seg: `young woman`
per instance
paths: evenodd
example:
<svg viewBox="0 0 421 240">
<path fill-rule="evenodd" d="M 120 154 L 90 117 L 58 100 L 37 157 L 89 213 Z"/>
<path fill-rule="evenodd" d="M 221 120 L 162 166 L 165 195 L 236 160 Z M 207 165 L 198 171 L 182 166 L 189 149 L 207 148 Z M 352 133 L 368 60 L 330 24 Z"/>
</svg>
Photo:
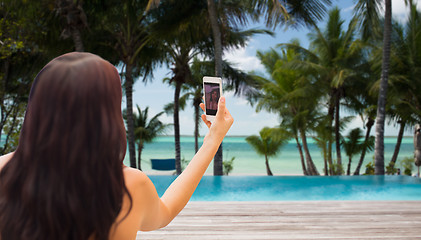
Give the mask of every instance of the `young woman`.
<svg viewBox="0 0 421 240">
<path fill-rule="evenodd" d="M 138 230 L 147 231 L 165 227 L 183 209 L 193 193 L 228 130 L 233 123 L 233 119 L 225 106 L 225 99 L 221 98 L 215 122 L 212 124 L 202 115 L 203 120 L 209 129 L 202 146 L 181 175 L 174 181 L 160 199 L 153 184 L 145 174 L 138 170 L 126 167 L 122 163 L 126 150 L 126 136 L 121 110 L 122 91 L 119 75 L 114 66 L 96 55 L 85 53 L 69 53 L 54 59 L 43 68 L 35 79 L 32 88 L 17 150 L 0 158 L 0 240 L 33 239 L 93 239 L 135 239 Z"/>
</svg>

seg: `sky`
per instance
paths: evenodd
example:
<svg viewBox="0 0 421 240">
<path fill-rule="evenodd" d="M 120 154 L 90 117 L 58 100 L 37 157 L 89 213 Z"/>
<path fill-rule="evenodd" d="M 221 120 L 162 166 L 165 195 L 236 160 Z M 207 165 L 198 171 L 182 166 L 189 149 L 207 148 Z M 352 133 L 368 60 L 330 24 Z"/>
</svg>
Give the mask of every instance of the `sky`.
<svg viewBox="0 0 421 240">
<path fill-rule="evenodd" d="M 307 37 L 310 30 L 304 27 L 297 29 L 292 29 L 278 28 L 274 30 L 275 36 L 259 35 L 250 39 L 246 47 L 225 52 L 223 58 L 234 64 L 235 67 L 246 72 L 254 71 L 264 73 L 264 68 L 256 56 L 257 51 L 266 51 L 281 43 L 287 43 L 296 37 L 304 47 L 308 47 L 309 43 Z M 227 99 L 226 103 L 229 110 L 234 119 L 234 123 L 227 135 L 230 136 L 241 136 L 258 135 L 259 131 L 264 127 L 274 127 L 280 124 L 279 117 L 275 114 L 264 111 L 256 112 L 254 108 L 243 98 L 234 96 L 233 92 L 224 92 L 223 94 Z M 137 104 L 143 109 L 149 106 L 149 116 L 151 117 L 162 111 L 165 105 L 173 101 L 174 95 L 174 89 L 167 84 L 161 82 L 165 77 L 171 77 L 171 71 L 165 66 L 155 70 L 153 79 L 145 83 L 140 80 L 134 84 L 133 100 L 135 109 Z M 186 107 L 186 110 L 180 112 L 180 135 L 193 135 L 194 131 L 193 107 Z M 332 0 L 332 7 L 337 6 L 341 11 L 341 17 L 345 20 L 349 20 L 352 15 L 355 1 L 349 0 Z M 404 23 L 409 10 L 405 5 L 403 0 L 392 0 L 392 15 L 396 19 Z M 397 136 L 398 130 L 394 125 L 389 125 L 385 127 L 385 136 Z M 351 129 L 357 127 L 363 128 L 363 123 L 357 116 L 349 125 L 344 134 Z M 172 123 L 173 119 L 172 115 L 163 114 L 159 119 L 165 123 Z M 203 136 L 207 131 L 206 126 L 201 123 L 200 134 Z M 319 28 L 323 29 L 325 25 L 324 20 L 318 23 Z M 265 28 L 263 24 L 255 24 L 250 27 Z M 421 10 L 421 0 L 415 0 L 418 4 L 418 9 Z M 172 135 L 173 132 L 172 128 L 165 134 Z M 412 136 L 412 131 L 407 131 L 405 135 Z M 375 134 L 374 127 L 371 134 Z"/>
</svg>

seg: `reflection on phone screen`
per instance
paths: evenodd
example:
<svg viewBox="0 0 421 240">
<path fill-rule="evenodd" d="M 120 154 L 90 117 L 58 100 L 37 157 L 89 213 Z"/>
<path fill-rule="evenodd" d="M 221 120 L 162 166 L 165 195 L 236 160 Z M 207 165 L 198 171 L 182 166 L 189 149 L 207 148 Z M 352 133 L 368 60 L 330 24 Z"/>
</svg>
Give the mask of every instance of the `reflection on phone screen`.
<svg viewBox="0 0 421 240">
<path fill-rule="evenodd" d="M 220 85 L 217 83 L 213 83 L 205 82 L 204 84 L 205 98 L 206 114 L 215 116 L 218 108 L 218 103 L 220 96 Z"/>
</svg>

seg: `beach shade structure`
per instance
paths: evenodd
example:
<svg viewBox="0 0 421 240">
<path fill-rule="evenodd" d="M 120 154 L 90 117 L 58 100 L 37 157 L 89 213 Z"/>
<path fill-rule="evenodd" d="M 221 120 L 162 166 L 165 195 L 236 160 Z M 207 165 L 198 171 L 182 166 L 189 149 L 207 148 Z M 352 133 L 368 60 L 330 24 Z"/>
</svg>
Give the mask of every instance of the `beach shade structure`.
<svg viewBox="0 0 421 240">
<path fill-rule="evenodd" d="M 418 168 L 418 176 L 420 176 L 421 157 L 421 126 L 418 124 L 417 123 L 415 127 L 414 138 L 414 148 L 415 150 L 414 155 L 415 159 L 415 164 Z"/>
<path fill-rule="evenodd" d="M 165 171 L 168 170 L 175 170 L 175 159 L 173 158 L 169 158 L 171 159 L 151 159 L 151 163 L 152 169 L 157 170 Z"/>
</svg>

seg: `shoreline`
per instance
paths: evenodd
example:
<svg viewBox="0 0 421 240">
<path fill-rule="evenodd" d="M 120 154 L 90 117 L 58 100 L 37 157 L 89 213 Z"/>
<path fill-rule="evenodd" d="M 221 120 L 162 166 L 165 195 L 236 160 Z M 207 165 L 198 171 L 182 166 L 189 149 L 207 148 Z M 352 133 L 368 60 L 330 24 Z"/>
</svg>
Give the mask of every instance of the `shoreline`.
<svg viewBox="0 0 421 240">
<path fill-rule="evenodd" d="M 228 160 L 235 158 L 232 164 L 233 169 L 228 176 L 266 176 L 267 174 L 263 157 L 256 153 L 247 143 L 242 137 L 228 137 L 224 144 L 224 159 Z M 280 150 L 278 154 L 270 159 L 270 168 L 275 176 L 303 176 L 302 165 L 298 151 L 294 143 L 288 143 Z M 175 153 L 174 148 L 173 138 L 169 137 L 160 137 L 154 142 L 147 144 L 142 152 L 142 161 L 141 166 L 143 171 L 148 175 L 172 175 L 176 171 L 158 171 L 152 170 L 150 159 L 161 159 L 174 158 Z M 181 160 L 184 167 L 194 156 L 195 153 L 193 137 L 187 137 L 181 139 L 180 145 L 181 149 Z M 402 160 L 409 157 L 413 157 L 413 138 L 405 138 L 402 142 L 397 162 L 398 166 L 402 169 Z M 319 172 L 323 175 L 324 163 L 323 157 L 315 143 L 310 142 L 309 149 L 312 155 L 312 159 Z M 391 158 L 395 148 L 395 138 L 390 138 L 385 141 L 385 165 Z M 373 151 L 366 154 L 364 161 L 361 166 L 360 174 L 365 173 L 365 169 L 368 163 L 373 164 L 374 155 Z M 213 164 L 211 163 L 206 171 L 205 175 L 213 175 Z M 357 164 L 358 159 L 354 157 L 351 166 L 353 172 Z M 130 167 L 129 158 L 129 154 L 127 151 L 124 164 Z M 411 172 L 415 174 L 415 165 Z"/>
<path fill-rule="evenodd" d="M 149 171 L 144 171 L 144 173 L 148 176 L 175 176 L 177 175 L 173 173 L 176 171 L 168 171 L 164 172 L 158 171 Z M 228 175 L 221 175 L 224 176 L 268 176 L 267 174 L 261 173 L 231 173 Z M 285 174 L 275 174 L 272 176 L 304 176 L 303 174 L 289 173 Z M 202 176 L 214 176 L 213 173 L 206 173 Z M 321 175 L 319 176 L 323 176 L 325 175 Z"/>
<path fill-rule="evenodd" d="M 229 138 L 231 137 L 235 138 L 244 137 L 244 138 L 250 136 L 254 134 L 249 134 L 251 135 L 230 135 L 224 136 Z M 168 135 L 159 135 L 156 137 L 173 137 L 175 136 L 170 134 Z M 388 135 L 390 136 L 384 136 L 384 138 L 396 138 L 399 136 Z M 403 138 L 413 138 L 413 134 L 411 135 L 406 135 L 404 134 Z M 194 135 L 180 135 L 180 137 L 190 137 L 194 138 Z M 199 139 L 203 139 L 205 137 L 203 136 L 199 136 Z M 314 136 L 306 136 L 309 138 L 316 137 Z M 376 136 L 374 135 L 369 135 L 374 137 Z"/>
<path fill-rule="evenodd" d="M 174 171 L 142 171 L 148 176 L 177 176 Z M 267 174 L 259 173 L 232 173 L 228 175 L 220 175 L 226 177 L 224 176 L 230 177 L 228 176 L 239 177 L 244 177 L 251 176 L 249 177 L 259 176 L 257 177 L 264 176 L 268 176 Z M 307 176 L 303 174 L 289 173 L 285 173 L 287 174 L 274 174 L 273 177 L 277 177 L 278 176 L 283 177 L 287 177 L 285 176 L 291 177 L 295 176 L 300 177 Z M 335 177 L 347 177 L 372 176 L 376 176 L 374 175 L 365 175 L 362 174 L 358 175 L 332 175 Z M 321 174 L 319 175 L 312 175 L 307 177 L 333 177 L 330 175 L 326 176 L 326 175 Z M 382 176 L 400 176 L 417 177 L 413 175 L 410 175 L 412 176 L 402 174 L 400 175 L 390 175 L 386 174 Z M 206 173 L 202 176 L 215 176 L 211 173 Z"/>
</svg>

